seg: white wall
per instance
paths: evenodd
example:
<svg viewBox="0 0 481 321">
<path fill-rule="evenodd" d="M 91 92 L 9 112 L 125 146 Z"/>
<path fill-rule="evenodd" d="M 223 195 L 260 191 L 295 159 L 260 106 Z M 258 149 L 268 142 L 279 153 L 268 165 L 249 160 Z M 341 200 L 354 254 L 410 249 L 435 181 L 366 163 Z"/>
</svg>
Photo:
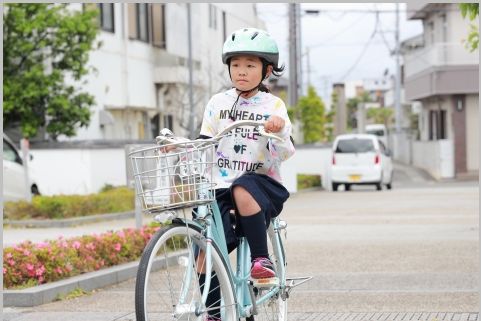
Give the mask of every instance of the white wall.
<svg viewBox="0 0 481 321">
<path fill-rule="evenodd" d="M 124 148 L 110 148 L 108 149 L 36 149 L 30 150 L 35 159 L 30 163 L 32 168 L 35 172 L 40 191 L 43 195 L 66 194 L 83 194 L 96 193 L 107 183 L 115 186 L 127 185 L 126 168 L 126 153 Z M 308 174 L 321 175 L 323 187 L 330 188 L 330 181 L 327 175 L 327 167 L 331 158 L 331 148 L 326 146 L 317 147 L 298 147 L 295 155 L 282 164 L 281 173 L 283 183 L 290 192 L 297 192 L 297 174 Z"/>
<path fill-rule="evenodd" d="M 297 192 L 297 174 L 306 174 L 321 175 L 321 182 L 324 187 L 328 189 L 330 188 L 330 179 L 328 176 L 328 166 L 332 155 L 331 148 L 326 146 L 318 147 L 296 147 L 296 153 L 289 159 L 282 163 L 281 171 L 281 175 L 284 186 L 288 189 L 289 192 Z"/>
<path fill-rule="evenodd" d="M 66 194 L 81 194 L 97 193 L 105 184 L 120 185 L 126 185 L 125 154 L 124 149 L 34 149 L 30 151 L 34 158 L 30 164 L 35 173 L 36 178 L 40 191 L 43 195 Z"/>
<path fill-rule="evenodd" d="M 414 141 L 412 145 L 412 157 L 413 165 L 426 170 L 436 179 L 454 178 L 454 146 L 452 140 L 439 140 L 435 141 Z"/>
<path fill-rule="evenodd" d="M 475 170 L 479 170 L 479 97 L 476 95 L 466 95 L 466 136 L 467 158 L 467 170 L 470 171 Z"/>
</svg>

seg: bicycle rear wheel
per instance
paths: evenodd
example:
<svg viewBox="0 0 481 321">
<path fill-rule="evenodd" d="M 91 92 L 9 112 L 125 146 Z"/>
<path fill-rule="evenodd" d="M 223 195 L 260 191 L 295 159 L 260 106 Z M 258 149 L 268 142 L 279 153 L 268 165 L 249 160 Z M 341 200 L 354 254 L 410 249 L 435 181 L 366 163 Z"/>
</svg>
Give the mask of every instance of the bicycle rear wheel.
<svg viewBox="0 0 481 321">
<path fill-rule="evenodd" d="M 261 305 L 257 306 L 257 315 L 253 316 L 253 318 L 248 318 L 249 321 L 287 321 L 287 298 L 282 298 L 281 291 L 280 291 Z M 273 248 L 273 244 L 277 244 L 275 238 L 277 237 L 281 238 L 281 235 L 276 235 L 271 224 L 268 231 L 268 246 L 271 260 L 275 267 L 276 273 L 279 278 L 280 283 L 286 283 L 281 280 L 281 275 L 280 271 L 284 269 L 284 277 L 286 269 L 284 248 L 280 248 L 282 253 L 278 253 L 278 251 Z M 258 298 L 270 290 L 270 288 L 266 289 L 260 289 L 258 293 Z M 280 257 L 284 258 L 282 261 Z"/>
<path fill-rule="evenodd" d="M 146 247 L 140 261 L 136 279 L 135 300 L 136 317 L 137 321 L 191 320 L 202 321 L 207 319 L 208 315 L 221 315 L 223 321 L 235 321 L 237 315 L 231 280 L 226 268 L 225 263 L 216 245 L 212 242 L 212 274 L 210 292 L 207 300 L 208 304 L 201 302 L 203 284 L 200 281 L 199 266 L 206 263 L 197 259 L 199 250 L 206 250 L 206 241 L 197 227 L 180 224 L 174 224 L 159 230 L 152 238 Z M 218 284 L 212 281 L 216 276 L 218 280 Z M 212 302 L 212 297 L 217 300 Z"/>
</svg>

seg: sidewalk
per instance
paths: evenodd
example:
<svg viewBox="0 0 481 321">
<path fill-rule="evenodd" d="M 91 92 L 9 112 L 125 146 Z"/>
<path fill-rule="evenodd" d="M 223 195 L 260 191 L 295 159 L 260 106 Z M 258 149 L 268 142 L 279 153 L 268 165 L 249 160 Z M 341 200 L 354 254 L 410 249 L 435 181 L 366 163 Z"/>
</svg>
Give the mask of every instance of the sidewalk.
<svg viewBox="0 0 481 321">
<path fill-rule="evenodd" d="M 95 233 L 98 234 L 111 230 L 115 231 L 136 226 L 135 218 L 130 218 L 111 221 L 105 221 L 69 227 L 32 228 L 27 228 L 3 227 L 3 248 L 8 247 L 26 240 L 30 240 L 34 243 L 41 242 L 47 240 L 58 239 L 59 237 L 68 238 L 77 236 L 88 235 Z M 142 223 L 144 225 L 152 221 L 149 217 L 144 216 Z"/>
</svg>

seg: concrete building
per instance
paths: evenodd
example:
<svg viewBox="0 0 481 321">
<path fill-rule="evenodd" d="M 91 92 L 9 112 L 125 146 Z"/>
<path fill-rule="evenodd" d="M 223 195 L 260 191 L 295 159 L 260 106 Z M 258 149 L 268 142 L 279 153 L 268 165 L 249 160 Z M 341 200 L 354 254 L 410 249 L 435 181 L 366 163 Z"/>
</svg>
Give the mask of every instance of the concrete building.
<svg viewBox="0 0 481 321">
<path fill-rule="evenodd" d="M 97 71 L 87 76 L 81 89 L 93 95 L 96 103 L 91 110 L 91 121 L 88 127 L 79 129 L 75 137 L 59 136 L 59 142 L 32 141 L 31 152 L 34 158 L 30 165 L 38 174 L 40 192 L 45 195 L 62 194 L 81 194 L 96 193 L 104 184 L 119 185 L 129 184 L 127 174 L 129 164 L 126 159 L 127 144 L 151 141 L 162 127 L 171 128 L 176 135 L 187 136 L 190 111 L 189 101 L 187 5 L 182 3 L 91 3 L 91 4 L 70 4 L 70 10 L 85 10 L 87 6 L 97 6 L 100 10 L 99 22 L 101 30 L 98 38 L 103 44 L 101 48 L 90 53 L 89 62 Z M 199 131 L 205 105 L 211 96 L 231 86 L 226 66 L 222 64 L 221 55 L 224 41 L 231 32 L 243 27 L 266 28 L 257 15 L 254 3 L 191 3 L 193 74 L 195 114 L 195 126 Z"/>
<path fill-rule="evenodd" d="M 188 82 L 188 58 L 187 5 L 178 3 L 101 3 L 87 6 L 98 6 L 101 12 L 99 22 L 102 30 L 99 37 L 104 46 L 90 54 L 90 64 L 98 70 L 96 74 L 89 75 L 84 89 L 94 95 L 96 100 L 89 127 L 80 129 L 73 140 L 97 139 L 150 139 L 158 134 L 159 128 L 169 127 L 178 135 L 187 135 L 190 112 Z M 265 28 L 263 22 L 257 17 L 255 4 L 231 3 L 191 3 L 191 17 L 195 124 L 199 129 L 204 107 L 211 95 L 230 87 L 228 72 L 221 60 L 222 47 L 227 35 L 233 31 L 242 27 L 252 27 Z M 71 4 L 72 10 L 82 10 L 86 6 L 81 4 Z"/>
<path fill-rule="evenodd" d="M 413 165 L 426 169 L 436 178 L 453 178 L 477 172 L 479 168 L 479 128 L 478 124 L 479 114 L 479 51 L 469 52 L 462 43 L 469 31 L 469 19 L 463 19 L 457 4 L 407 4 L 408 19 L 422 19 L 424 34 L 403 44 L 404 76 L 405 97 L 407 101 L 416 102 L 419 107 L 419 139 L 412 144 Z"/>
</svg>

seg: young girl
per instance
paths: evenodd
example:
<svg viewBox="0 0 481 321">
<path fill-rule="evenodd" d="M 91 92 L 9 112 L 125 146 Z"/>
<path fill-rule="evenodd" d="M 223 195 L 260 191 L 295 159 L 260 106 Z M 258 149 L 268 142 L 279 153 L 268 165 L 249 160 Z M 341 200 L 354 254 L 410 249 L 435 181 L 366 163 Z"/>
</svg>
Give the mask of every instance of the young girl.
<svg viewBox="0 0 481 321">
<path fill-rule="evenodd" d="M 233 32 L 224 43 L 222 58 L 223 63 L 227 64 L 233 88 L 225 92 L 214 95 L 206 106 L 200 134 L 201 138 L 213 137 L 233 122 L 239 120 L 251 120 L 264 121 L 265 130 L 284 138 L 283 142 L 261 136 L 252 127 L 238 128 L 221 140 L 217 149 L 217 157 L 214 171 L 217 201 L 224 220 L 224 226 L 230 252 L 237 244 L 229 223 L 229 212 L 235 208 L 237 236 L 245 236 L 251 250 L 251 278 L 255 279 L 275 277 L 275 271 L 268 252 L 266 230 L 272 217 L 279 215 L 289 194 L 280 181 L 280 163 L 290 157 L 296 151 L 290 138 L 292 129 L 285 105 L 282 100 L 268 92 L 262 81 L 272 74 L 279 76 L 284 68 L 278 66 L 279 54 L 277 45 L 267 32 L 252 28 L 245 28 Z M 214 294 L 210 294 L 208 301 L 215 301 Z M 218 316 L 211 313 L 208 319 L 213 320 Z M 216 285 L 216 280 L 212 279 L 211 287 Z"/>
</svg>

